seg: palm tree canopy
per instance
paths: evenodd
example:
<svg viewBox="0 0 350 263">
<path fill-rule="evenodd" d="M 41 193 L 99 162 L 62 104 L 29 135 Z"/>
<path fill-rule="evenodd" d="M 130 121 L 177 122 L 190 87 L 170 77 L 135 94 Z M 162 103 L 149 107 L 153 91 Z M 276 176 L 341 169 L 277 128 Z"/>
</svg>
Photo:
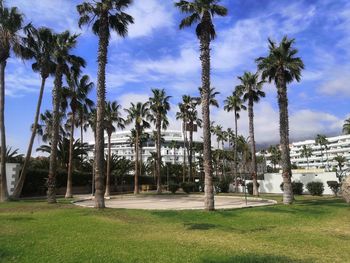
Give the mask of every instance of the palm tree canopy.
<svg viewBox="0 0 350 263">
<path fill-rule="evenodd" d="M 131 103 L 131 105 L 129 109 L 125 109 L 125 110 L 127 114 L 126 124 L 131 124 L 133 121 L 135 124 L 135 128 L 142 130 L 145 129 L 150 128 L 150 124 L 149 122 L 151 118 L 151 116 L 149 106 L 149 102 L 144 103 L 138 102 L 137 104 Z"/>
<path fill-rule="evenodd" d="M 53 123 L 53 115 L 51 111 L 47 110 L 45 112 L 40 115 L 40 123 L 37 128 L 37 134 L 42 137 L 43 142 L 47 142 L 51 140 L 52 135 Z M 60 125 L 60 129 L 59 131 L 60 137 L 65 137 L 67 134 L 64 128 Z M 64 112 L 60 112 L 59 118 L 61 123 L 64 118 L 65 118 L 65 114 Z"/>
<path fill-rule="evenodd" d="M 108 28 L 104 28 L 107 30 L 107 35 L 109 38 L 111 34 L 110 32 L 111 30 L 115 31 L 119 35 L 123 37 L 127 36 L 128 30 L 128 25 L 134 23 L 133 17 L 123 11 L 126 9 L 132 4 L 133 0 L 102 0 L 98 1 L 94 0 L 85 2 L 77 6 L 77 10 L 80 16 L 79 21 L 79 26 L 88 25 L 92 25 L 92 30 L 94 34 L 99 35 L 101 27 L 101 20 L 106 19 L 108 22 Z"/>
<path fill-rule="evenodd" d="M 259 71 L 261 71 L 263 80 L 268 79 L 269 82 L 275 81 L 277 84 L 279 73 L 283 74 L 283 76 L 285 83 L 283 84 L 291 83 L 294 79 L 299 82 L 301 78 L 301 72 L 304 68 L 304 64 L 300 57 L 296 57 L 298 50 L 293 47 L 295 40 L 293 39 L 289 39 L 286 35 L 278 46 L 273 40 L 269 39 L 269 48 L 270 54 L 266 57 L 261 57 L 256 60 L 258 67 Z"/>
<path fill-rule="evenodd" d="M 167 96 L 165 91 L 163 88 L 162 90 L 158 89 L 152 89 L 153 96 L 149 98 L 150 105 L 150 109 L 153 114 L 151 116 L 151 121 L 154 123 L 158 122 L 157 121 L 157 116 L 159 116 L 161 120 L 161 127 L 162 129 L 166 129 L 169 124 L 167 116 L 167 114 L 170 109 L 170 105 L 169 101 L 171 97 L 172 96 Z"/>
<path fill-rule="evenodd" d="M 108 135 L 112 135 L 111 134 L 116 131 L 116 129 L 115 125 L 120 129 L 125 129 L 125 124 L 124 126 L 125 121 L 121 116 L 121 105 L 119 104 L 115 101 L 111 102 L 107 102 L 106 104 L 105 117 L 104 126 L 106 130 Z"/>
<path fill-rule="evenodd" d="M 32 64 L 32 68 L 34 72 L 39 72 L 43 78 L 47 78 L 49 75 L 54 73 L 55 69 L 55 64 L 52 58 L 52 54 L 54 50 L 55 36 L 51 29 L 44 27 L 36 28 L 31 24 L 29 24 L 23 28 L 26 35 L 26 37 L 22 38 L 22 42 L 21 53 L 24 58 L 29 59 L 34 59 L 34 63 Z"/>
<path fill-rule="evenodd" d="M 312 150 L 311 148 L 304 145 L 302 148 L 301 153 L 301 157 L 303 157 L 308 158 L 312 156 Z"/>
<path fill-rule="evenodd" d="M 264 81 L 259 81 L 259 74 L 257 73 L 254 74 L 250 72 L 246 72 L 241 76 L 237 78 L 241 81 L 241 84 L 236 87 L 236 93 L 241 94 L 244 102 L 248 101 L 259 102 L 261 97 L 265 97 L 265 92 L 262 91 L 262 87 L 264 83 Z"/>
<path fill-rule="evenodd" d="M 329 143 L 326 136 L 325 135 L 317 134 L 315 141 L 316 144 L 323 146 L 327 145 Z"/>
<path fill-rule="evenodd" d="M 343 125 L 343 129 L 342 130 L 343 134 L 346 134 L 344 135 L 350 134 L 350 118 L 346 119 Z"/>
<path fill-rule="evenodd" d="M 226 8 L 220 5 L 219 4 L 220 0 L 200 0 L 186 1 L 182 0 L 175 3 L 175 7 L 179 8 L 181 12 L 189 15 L 181 21 L 180 25 L 180 29 L 191 26 L 197 22 L 196 32 L 198 39 L 204 34 L 209 34 L 210 38 L 214 39 L 216 36 L 215 28 L 212 22 L 212 18 L 217 15 L 218 16 L 226 16 L 228 12 Z"/>
<path fill-rule="evenodd" d="M 220 94 L 220 92 L 215 91 L 215 87 L 211 87 L 213 88 L 210 88 L 209 95 L 209 103 L 211 106 L 215 106 L 215 107 L 219 108 L 219 104 L 217 98 L 216 100 L 216 96 Z M 201 100 L 202 96 L 200 96 L 199 98 L 195 98 L 198 100 L 198 104 L 200 105 L 202 101 Z M 201 95 L 202 95 L 203 90 L 202 87 L 199 87 L 199 91 Z"/>
<path fill-rule="evenodd" d="M 241 98 L 242 97 L 238 95 L 237 92 L 233 92 L 233 94 L 232 95 L 227 97 L 227 98 L 224 102 L 224 110 L 228 111 L 226 112 L 230 112 L 232 111 L 236 112 L 236 117 L 238 118 L 240 117 L 239 113 L 241 110 L 245 110 L 247 109 L 243 102 Z"/>
<path fill-rule="evenodd" d="M 21 50 L 20 46 L 21 42 L 18 33 L 22 26 L 23 20 L 23 16 L 15 6 L 10 8 L 4 7 L 4 0 L 0 0 L 0 61 L 5 61 L 10 55 L 11 47 L 15 53 L 15 54 L 20 55 L 20 50 Z"/>
</svg>

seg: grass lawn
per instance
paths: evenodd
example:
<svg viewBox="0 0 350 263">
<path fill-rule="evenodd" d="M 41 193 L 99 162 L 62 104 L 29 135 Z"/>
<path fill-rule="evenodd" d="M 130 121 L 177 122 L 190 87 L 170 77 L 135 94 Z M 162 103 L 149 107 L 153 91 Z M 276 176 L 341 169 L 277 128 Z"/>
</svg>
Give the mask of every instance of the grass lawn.
<svg viewBox="0 0 350 263">
<path fill-rule="evenodd" d="M 148 211 L 113 209 L 97 210 L 77 207 L 62 199 L 58 205 L 49 205 L 42 201 L 23 201 L 0 204 L 0 262 L 143 262 L 201 262 L 205 263 L 252 262 L 350 262 L 350 207 L 340 200 L 328 197 L 297 197 L 295 204 L 291 206 L 280 205 L 265 207 L 218 211 L 210 213 L 201 211 Z M 280 201 L 280 197 L 272 197 Z"/>
</svg>

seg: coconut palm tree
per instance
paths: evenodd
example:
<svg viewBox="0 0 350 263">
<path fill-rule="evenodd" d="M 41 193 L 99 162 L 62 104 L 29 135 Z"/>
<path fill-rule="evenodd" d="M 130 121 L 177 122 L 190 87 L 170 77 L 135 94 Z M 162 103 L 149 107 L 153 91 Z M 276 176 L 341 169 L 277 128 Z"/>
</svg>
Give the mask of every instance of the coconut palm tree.
<svg viewBox="0 0 350 263">
<path fill-rule="evenodd" d="M 234 144 L 234 161 L 235 191 L 238 192 L 238 185 L 237 164 L 238 166 L 237 157 L 237 148 L 238 128 L 238 119 L 240 118 L 240 114 L 239 114 L 241 110 L 245 110 L 247 109 L 245 105 L 243 105 L 243 102 L 241 98 L 241 94 L 238 94 L 237 90 L 237 86 L 236 88 L 232 95 L 227 97 L 227 98 L 224 102 L 225 105 L 224 108 L 227 112 L 234 112 L 235 133 Z"/>
<path fill-rule="evenodd" d="M 76 46 L 78 35 L 71 35 L 69 31 L 66 31 L 55 36 L 55 42 L 53 55 L 53 59 L 56 64 L 55 73 L 54 86 L 52 94 L 53 112 L 52 111 L 53 119 L 51 142 L 50 165 L 47 183 L 48 188 L 47 193 L 47 199 L 48 203 L 56 203 L 56 191 L 55 187 L 56 183 L 57 155 L 57 145 L 59 140 L 60 114 L 60 108 L 62 105 L 61 96 L 63 92 L 62 89 L 63 75 L 67 75 L 71 72 L 76 72 L 77 76 L 82 66 L 85 67 L 85 61 L 80 57 L 70 54 L 71 50 Z"/>
<path fill-rule="evenodd" d="M 344 135 L 346 135 L 350 134 L 350 118 L 349 118 L 344 121 L 344 122 L 342 131 Z"/>
<path fill-rule="evenodd" d="M 134 188 L 134 194 L 139 194 L 139 184 L 138 180 L 139 176 L 139 157 L 140 153 L 139 149 L 140 141 L 140 137 L 144 129 L 150 128 L 150 124 L 149 122 L 151 118 L 150 114 L 149 103 L 149 102 L 144 103 L 138 102 L 137 104 L 131 103 L 131 105 L 129 109 L 125 109 L 125 110 L 127 114 L 126 124 L 129 124 L 134 123 L 135 139 L 135 165 Z"/>
<path fill-rule="evenodd" d="M 312 150 L 311 148 L 306 146 L 307 145 L 303 145 L 301 152 L 301 155 L 300 156 L 307 159 L 307 166 L 309 170 L 309 157 L 313 156 L 312 155 Z"/>
<path fill-rule="evenodd" d="M 291 166 L 289 146 L 288 96 L 287 95 L 287 85 L 295 80 L 299 82 L 301 79 L 301 72 L 304 68 L 304 64 L 301 58 L 296 56 L 298 52 L 294 47 L 295 39 L 289 39 L 285 36 L 279 45 L 278 45 L 273 41 L 269 39 L 269 55 L 266 57 L 261 57 L 256 60 L 258 64 L 258 68 L 261 73 L 264 80 L 266 79 L 270 82 L 274 81 L 277 89 L 279 110 L 280 114 L 280 134 L 281 156 L 282 173 L 284 188 L 283 200 L 284 204 L 290 204 L 294 201 L 291 180 Z"/>
<path fill-rule="evenodd" d="M 65 198 L 72 198 L 72 183 L 73 161 L 73 151 L 74 133 L 74 129 L 77 123 L 77 112 L 86 105 L 91 109 L 94 105 L 93 101 L 88 98 L 88 96 L 94 86 L 94 82 L 90 82 L 90 79 L 88 75 L 84 75 L 79 80 L 79 75 L 76 74 L 76 70 L 68 72 L 67 79 L 68 87 L 64 87 L 63 91 L 63 95 L 65 99 L 69 105 L 71 111 L 70 114 L 70 143 L 69 160 L 70 160 L 68 168 L 67 185 Z"/>
<path fill-rule="evenodd" d="M 23 20 L 23 16 L 19 12 L 17 8 L 15 7 L 8 8 L 4 6 L 3 0 L 0 0 L 0 132 L 1 136 L 0 143 L 1 150 L 0 155 L 1 160 L 3 160 L 0 165 L 0 202 L 8 201 L 8 196 L 6 174 L 6 145 L 5 122 L 5 70 L 7 61 L 10 56 L 11 49 L 15 54 L 20 55 L 20 41 L 19 32 L 22 27 Z"/>
<path fill-rule="evenodd" d="M 95 202 L 95 208 L 105 208 L 104 199 L 105 189 L 104 182 L 105 178 L 104 173 L 104 126 L 103 128 L 105 105 L 106 83 L 106 70 L 109 40 L 111 35 L 111 31 L 115 31 L 120 37 L 126 37 L 128 30 L 128 26 L 134 22 L 133 17 L 124 12 L 131 4 L 133 0 L 90 0 L 77 6 L 77 10 L 80 16 L 79 22 L 79 26 L 88 25 L 92 25 L 92 30 L 94 34 L 98 36 L 99 40 L 98 47 L 98 68 L 97 91 L 97 112 L 96 135 L 95 148 L 96 154 L 95 159 L 95 182 L 96 187 Z"/>
<path fill-rule="evenodd" d="M 321 154 L 321 162 L 323 166 L 323 147 L 325 147 L 327 160 L 327 168 L 328 166 L 328 159 L 327 144 L 329 143 L 326 136 L 325 135 L 317 134 L 316 138 L 315 139 L 315 143 L 320 146 Z"/>
<path fill-rule="evenodd" d="M 105 196 L 110 196 L 111 172 L 111 139 L 112 133 L 116 131 L 116 128 L 123 129 L 125 128 L 125 124 L 124 126 L 125 121 L 121 116 L 121 105 L 119 104 L 115 101 L 106 103 L 105 116 L 104 126 L 107 133 L 108 139 L 108 151 L 107 160 L 106 187 Z"/>
<path fill-rule="evenodd" d="M 238 77 L 241 83 L 237 86 L 237 91 L 242 93 L 243 102 L 247 102 L 248 107 L 249 127 L 249 134 L 250 142 L 252 157 L 252 169 L 253 195 L 259 195 L 258 191 L 257 180 L 257 168 L 256 153 L 256 149 L 254 129 L 254 104 L 259 102 L 262 97 L 265 97 L 265 93 L 262 90 L 263 85 L 264 81 L 259 81 L 259 74 L 257 73 L 254 74 L 250 72 L 245 72 L 242 76 Z"/>
<path fill-rule="evenodd" d="M 205 177 L 205 209 L 210 211 L 215 209 L 214 200 L 213 183 L 212 179 L 211 148 L 210 119 L 210 47 L 211 41 L 215 39 L 216 35 L 215 28 L 213 21 L 214 16 L 226 16 L 228 12 L 226 8 L 218 4 L 220 0 L 202 0 L 186 1 L 182 0 L 175 3 L 175 6 L 183 13 L 188 14 L 189 15 L 180 22 L 180 29 L 197 24 L 196 29 L 196 34 L 200 42 L 200 58 L 202 66 L 202 94 L 201 94 L 203 121 L 203 134 L 204 148 L 203 153 Z"/>
<path fill-rule="evenodd" d="M 42 101 L 45 86 L 47 78 L 54 72 L 55 66 L 54 62 L 52 60 L 52 55 L 54 44 L 53 42 L 54 38 L 51 29 L 42 27 L 37 29 L 29 23 L 24 29 L 26 36 L 22 40 L 22 45 L 21 52 L 23 56 L 27 59 L 33 59 L 34 63 L 32 64 L 32 68 L 34 72 L 39 72 L 41 79 L 41 85 L 39 93 L 35 116 L 31 135 L 26 155 L 21 172 L 14 190 L 12 197 L 15 198 L 19 198 L 23 187 L 26 176 L 27 168 L 31 157 L 34 141 L 39 120 Z"/>
<path fill-rule="evenodd" d="M 157 160 L 156 164 L 157 190 L 158 195 L 162 192 L 161 185 L 161 158 L 162 160 L 161 153 L 161 130 L 166 130 L 169 123 L 168 121 L 167 114 L 170 109 L 170 105 L 169 100 L 171 97 L 166 95 L 165 89 L 159 90 L 161 89 L 152 89 L 153 96 L 149 98 L 150 108 L 152 115 L 151 121 L 155 124 L 156 132 L 156 148 Z"/>
</svg>

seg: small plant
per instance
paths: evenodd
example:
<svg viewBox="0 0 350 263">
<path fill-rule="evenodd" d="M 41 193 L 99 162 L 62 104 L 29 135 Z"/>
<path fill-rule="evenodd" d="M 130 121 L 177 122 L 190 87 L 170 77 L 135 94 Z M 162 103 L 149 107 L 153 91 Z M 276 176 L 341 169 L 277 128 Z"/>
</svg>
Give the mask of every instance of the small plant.
<svg viewBox="0 0 350 263">
<path fill-rule="evenodd" d="M 216 186 L 218 190 L 218 192 L 224 193 L 228 193 L 229 192 L 229 188 L 230 184 L 231 181 L 227 179 L 222 179 L 224 180 L 219 181 Z"/>
<path fill-rule="evenodd" d="M 306 186 L 307 189 L 311 195 L 316 196 L 321 196 L 323 194 L 324 190 L 324 184 L 321 182 L 309 182 Z"/>
<path fill-rule="evenodd" d="M 327 184 L 334 194 L 336 196 L 338 196 L 338 194 L 340 190 L 341 184 L 336 181 L 327 181 Z"/>
<path fill-rule="evenodd" d="M 171 182 L 173 183 L 169 183 L 168 188 L 171 193 L 174 194 L 177 192 L 180 187 L 179 184 L 175 183 Z"/>
<path fill-rule="evenodd" d="M 292 182 L 292 186 L 293 194 L 296 195 L 302 195 L 303 193 L 303 186 L 304 186 L 302 182 L 294 181 Z M 283 183 L 281 183 L 280 187 L 283 192 L 284 190 Z"/>
<path fill-rule="evenodd" d="M 182 184 L 181 182 L 181 187 L 184 192 L 188 194 L 191 192 L 193 192 L 195 187 L 195 184 L 190 182 L 183 182 Z"/>
<path fill-rule="evenodd" d="M 249 195 L 253 195 L 253 184 L 254 183 L 250 182 L 246 184 L 248 192 Z M 257 187 L 259 188 L 260 185 L 257 181 Z"/>
</svg>

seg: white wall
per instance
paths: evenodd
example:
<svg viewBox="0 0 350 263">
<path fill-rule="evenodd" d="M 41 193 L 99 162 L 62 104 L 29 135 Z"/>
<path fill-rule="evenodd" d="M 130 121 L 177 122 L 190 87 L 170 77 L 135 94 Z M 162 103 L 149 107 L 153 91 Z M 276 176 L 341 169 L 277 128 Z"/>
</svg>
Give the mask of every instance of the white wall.
<svg viewBox="0 0 350 263">
<path fill-rule="evenodd" d="M 19 175 L 20 169 L 20 164 L 14 163 L 8 163 L 6 164 L 6 168 L 7 186 L 9 195 L 12 195 L 13 191 L 14 191 L 15 183 Z"/>
<path fill-rule="evenodd" d="M 338 181 L 335 172 L 324 172 L 322 173 L 293 173 L 292 181 L 301 181 L 304 185 L 304 193 L 308 193 L 306 187 L 307 183 L 315 181 L 323 182 L 325 190 L 323 194 L 327 195 L 331 195 L 333 194 L 331 190 L 327 185 L 327 181 Z M 282 175 L 277 173 L 268 173 L 264 175 L 265 180 L 258 180 L 260 185 L 259 190 L 260 193 L 282 193 L 280 186 L 282 182 Z"/>
</svg>

